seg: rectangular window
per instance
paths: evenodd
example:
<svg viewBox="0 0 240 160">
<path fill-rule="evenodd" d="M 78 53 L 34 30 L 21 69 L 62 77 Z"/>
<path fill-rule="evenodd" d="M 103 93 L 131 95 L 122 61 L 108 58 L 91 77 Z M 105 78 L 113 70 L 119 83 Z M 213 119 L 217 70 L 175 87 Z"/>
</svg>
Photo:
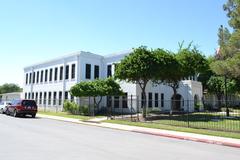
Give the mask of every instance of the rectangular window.
<svg viewBox="0 0 240 160">
<path fill-rule="evenodd" d="M 28 95 L 28 99 L 31 99 L 30 95 L 31 96 L 30 92 L 29 91 Z"/>
<path fill-rule="evenodd" d="M 45 91 L 44 94 L 43 104 L 46 105 L 47 93 Z"/>
<path fill-rule="evenodd" d="M 75 75 L 76 65 L 74 64 L 72 64 L 71 71 L 71 79 L 75 79 Z"/>
<path fill-rule="evenodd" d="M 52 75 L 53 69 L 51 67 L 50 71 L 49 75 L 50 73 L 49 78 L 50 83 L 52 80 Z"/>
<path fill-rule="evenodd" d="M 33 83 L 35 83 L 35 72 L 33 72 Z"/>
<path fill-rule="evenodd" d="M 46 68 L 45 73 L 45 82 L 47 82 L 48 76 L 48 70 Z"/>
<path fill-rule="evenodd" d="M 91 64 L 86 64 L 86 70 L 85 74 L 87 75 L 85 75 L 86 79 L 91 79 Z"/>
<path fill-rule="evenodd" d="M 41 72 L 41 77 L 40 82 L 43 82 L 43 69 Z"/>
<path fill-rule="evenodd" d="M 111 77 L 112 75 L 112 65 L 108 65 L 107 68 L 107 77 Z"/>
<path fill-rule="evenodd" d="M 114 96 L 114 108 L 119 108 L 119 96 Z"/>
<path fill-rule="evenodd" d="M 54 74 L 54 81 L 57 81 L 58 72 L 58 68 L 56 66 Z"/>
<path fill-rule="evenodd" d="M 38 92 L 36 92 L 35 95 L 35 100 L 37 104 L 38 102 Z"/>
<path fill-rule="evenodd" d="M 65 91 L 64 99 L 67 100 L 68 100 L 68 93 L 69 92 Z"/>
<path fill-rule="evenodd" d="M 94 67 L 94 79 L 100 78 L 99 77 L 99 67 L 100 66 L 96 65 Z"/>
<path fill-rule="evenodd" d="M 159 101 L 158 93 L 155 93 L 155 107 L 158 107 L 158 99 Z"/>
<path fill-rule="evenodd" d="M 54 92 L 53 95 L 53 105 L 56 105 L 57 92 Z"/>
<path fill-rule="evenodd" d="M 37 71 L 37 76 L 36 83 L 39 83 L 39 71 Z"/>
<path fill-rule="evenodd" d="M 66 80 L 69 79 L 69 65 L 66 65 L 65 70 L 65 78 Z"/>
<path fill-rule="evenodd" d="M 51 105 L 51 100 L 52 96 L 51 98 L 52 94 L 50 91 L 48 94 L 48 105 Z"/>
<path fill-rule="evenodd" d="M 34 92 L 32 92 L 31 97 L 31 99 L 34 99 Z"/>
<path fill-rule="evenodd" d="M 25 93 L 25 99 L 27 99 L 27 93 Z"/>
<path fill-rule="evenodd" d="M 59 95 L 59 105 L 63 104 L 62 103 L 62 92 L 60 90 Z"/>
<path fill-rule="evenodd" d="M 28 73 L 26 73 L 26 78 L 25 83 L 28 84 Z"/>
<path fill-rule="evenodd" d="M 72 103 L 74 100 L 74 96 L 70 95 L 71 101 Z"/>
<path fill-rule="evenodd" d="M 164 95 L 165 94 L 161 93 L 161 107 L 164 107 Z"/>
<path fill-rule="evenodd" d="M 61 66 L 60 69 L 60 75 L 59 80 L 63 80 L 63 66 Z"/>
<path fill-rule="evenodd" d="M 150 107 L 152 107 L 152 93 L 150 91 L 148 94 L 148 107 L 152 108 Z"/>
<path fill-rule="evenodd" d="M 40 92 L 39 97 L 39 104 L 42 104 L 42 92 Z"/>
<path fill-rule="evenodd" d="M 32 73 L 30 73 L 29 80 L 29 84 L 33 83 L 32 82 Z"/>
<path fill-rule="evenodd" d="M 122 108 L 128 108 L 128 103 L 127 105 L 128 99 L 128 94 L 126 93 L 125 92 L 123 97 L 122 95 Z"/>
</svg>

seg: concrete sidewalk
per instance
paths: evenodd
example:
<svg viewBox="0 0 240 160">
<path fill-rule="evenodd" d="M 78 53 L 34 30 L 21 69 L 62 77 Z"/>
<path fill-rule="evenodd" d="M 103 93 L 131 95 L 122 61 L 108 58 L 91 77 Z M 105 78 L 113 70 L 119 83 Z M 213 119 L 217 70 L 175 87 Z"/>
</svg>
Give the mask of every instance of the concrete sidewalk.
<svg viewBox="0 0 240 160">
<path fill-rule="evenodd" d="M 121 130 L 138 133 L 153 135 L 179 139 L 183 140 L 187 140 L 199 142 L 214 144 L 228 146 L 233 147 L 240 148 L 240 139 L 228 138 L 213 136 L 204 135 L 200 134 L 182 132 L 157 129 L 149 128 L 133 126 L 117 124 L 108 123 L 99 121 L 104 120 L 104 118 L 98 120 L 97 118 L 92 121 L 93 120 L 85 121 L 81 121 L 77 119 L 61 117 L 57 116 L 53 116 L 41 114 L 37 114 L 37 117 L 45 118 L 75 123 L 87 125 L 109 128 Z"/>
</svg>

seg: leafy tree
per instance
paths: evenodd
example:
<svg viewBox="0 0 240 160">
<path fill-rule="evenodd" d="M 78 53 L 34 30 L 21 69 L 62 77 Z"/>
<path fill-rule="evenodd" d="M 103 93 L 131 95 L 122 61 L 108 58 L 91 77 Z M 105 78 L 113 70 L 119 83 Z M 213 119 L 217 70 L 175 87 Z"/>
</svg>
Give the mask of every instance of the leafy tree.
<svg viewBox="0 0 240 160">
<path fill-rule="evenodd" d="M 156 69 L 156 76 L 153 82 L 157 84 L 162 83 L 166 85 L 167 85 L 173 89 L 173 105 L 171 106 L 171 110 L 170 114 L 172 114 L 172 109 L 176 107 L 176 100 L 177 90 L 179 87 L 180 82 L 184 75 L 181 64 L 179 62 L 176 58 L 174 54 L 168 51 L 166 51 L 162 49 L 157 49 L 153 51 L 156 57 L 158 66 Z"/>
<path fill-rule="evenodd" d="M 207 63 L 206 59 L 196 47 L 192 47 L 194 48 L 186 48 L 179 50 L 178 54 L 176 54 L 176 57 L 178 61 L 181 65 L 183 74 L 183 77 L 196 76 L 200 74 L 198 73 L 204 72 L 207 68 Z"/>
<path fill-rule="evenodd" d="M 20 92 L 23 90 L 16 84 L 10 83 L 6 83 L 0 86 L 0 94 L 7 93 L 16 92 Z"/>
<path fill-rule="evenodd" d="M 211 77 L 208 81 L 207 83 L 208 87 L 208 92 L 211 93 L 215 94 L 217 96 L 218 102 L 218 106 L 221 107 L 221 101 L 224 95 L 225 91 L 225 86 L 224 81 L 225 81 L 224 77 L 220 76 L 211 76 Z M 236 93 L 239 87 L 237 86 L 237 82 L 234 80 L 232 80 L 228 79 L 227 82 L 227 89 L 228 93 L 232 93 L 232 94 Z"/>
<path fill-rule="evenodd" d="M 84 81 L 77 84 L 72 87 L 71 87 L 70 91 L 71 95 L 78 97 L 93 97 L 94 99 L 94 106 L 98 109 L 99 109 L 99 105 L 101 101 L 103 96 L 109 96 L 118 95 L 122 95 L 123 93 L 119 84 L 111 78 L 106 78 L 108 79 L 97 79 L 93 81 Z M 97 97 L 100 97 L 98 101 L 97 98 Z"/>
<path fill-rule="evenodd" d="M 240 0 L 228 0 L 223 6 L 224 11 L 228 12 L 227 13 L 227 16 L 230 18 L 229 23 L 229 25 L 235 29 L 235 30 L 240 29 L 240 18 L 239 20 L 240 14 Z"/>
<path fill-rule="evenodd" d="M 157 66 L 156 58 L 155 57 L 153 53 L 145 47 L 141 45 L 141 47 L 133 49 L 133 52 L 131 53 L 123 59 L 122 58 L 121 62 L 117 65 L 115 73 L 115 78 L 119 79 L 120 80 L 124 80 L 128 82 L 135 83 L 139 85 L 142 91 L 143 99 L 143 118 L 146 118 L 146 95 L 145 91 L 147 83 L 153 79 L 154 79 Z"/>
<path fill-rule="evenodd" d="M 166 51 L 162 49 L 156 49 L 154 52 L 156 56 L 157 64 L 158 68 L 156 69 L 158 73 L 155 73 L 156 76 L 154 81 L 155 83 L 160 81 L 160 83 L 167 85 L 173 89 L 173 104 L 171 107 L 176 108 L 176 102 L 177 90 L 180 86 L 180 84 L 181 80 L 185 78 L 190 76 L 194 76 L 206 70 L 207 62 L 204 56 L 201 55 L 200 51 L 196 49 L 196 47 L 191 48 L 191 42 L 187 48 L 182 48 L 183 44 L 184 43 L 180 44 L 180 48 L 177 54 L 174 54 L 168 51 Z M 172 108 L 171 109 L 172 112 Z"/>
<path fill-rule="evenodd" d="M 220 46 L 217 51 L 215 57 L 218 60 L 222 60 L 226 59 L 231 55 L 233 54 L 231 50 L 231 47 L 229 45 L 229 41 L 231 37 L 231 33 L 229 31 L 226 27 L 224 29 L 222 25 L 221 25 L 219 29 L 218 30 L 218 45 Z"/>
<path fill-rule="evenodd" d="M 208 87 L 207 83 L 211 76 L 215 75 L 214 74 L 210 67 L 210 65 L 213 61 L 214 60 L 213 57 L 208 57 L 206 60 L 206 69 L 202 72 L 200 73 L 197 79 L 197 80 L 201 82 L 203 87 L 203 91 L 207 90 L 208 88 Z"/>
</svg>

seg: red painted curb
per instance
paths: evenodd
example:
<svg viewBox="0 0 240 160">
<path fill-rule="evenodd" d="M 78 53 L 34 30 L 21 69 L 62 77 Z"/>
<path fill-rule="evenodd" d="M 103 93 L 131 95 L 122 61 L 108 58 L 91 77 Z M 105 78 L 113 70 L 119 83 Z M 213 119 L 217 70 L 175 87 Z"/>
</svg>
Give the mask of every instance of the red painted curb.
<svg viewBox="0 0 240 160">
<path fill-rule="evenodd" d="M 184 136 L 173 135 L 171 134 L 160 133 L 156 133 L 145 131 L 136 130 L 132 130 L 132 132 L 146 134 L 152 135 L 165 137 L 178 139 L 183 140 L 188 140 L 192 141 L 205 143 L 212 144 L 227 146 L 231 147 L 240 148 L 240 144 L 228 142 L 225 142 L 213 140 L 204 139 L 200 138 L 196 138 Z"/>
</svg>

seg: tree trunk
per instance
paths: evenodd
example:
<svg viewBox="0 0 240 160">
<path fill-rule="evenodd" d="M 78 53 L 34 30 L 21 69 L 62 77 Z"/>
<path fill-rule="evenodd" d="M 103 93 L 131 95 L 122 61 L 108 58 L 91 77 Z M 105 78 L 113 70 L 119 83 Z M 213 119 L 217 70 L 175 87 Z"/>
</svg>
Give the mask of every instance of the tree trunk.
<svg viewBox="0 0 240 160">
<path fill-rule="evenodd" d="M 142 115 L 143 119 L 146 119 L 146 112 L 147 114 L 146 105 L 146 94 L 145 89 L 148 81 L 145 81 L 141 84 L 140 82 L 139 85 L 142 91 L 142 106 L 143 110 Z"/>
<path fill-rule="evenodd" d="M 146 112 L 147 114 L 146 107 L 146 96 L 145 87 L 143 91 L 142 89 L 143 99 L 142 98 L 143 103 L 142 101 L 143 107 L 142 105 L 143 109 L 143 118 L 146 119 Z"/>
</svg>

